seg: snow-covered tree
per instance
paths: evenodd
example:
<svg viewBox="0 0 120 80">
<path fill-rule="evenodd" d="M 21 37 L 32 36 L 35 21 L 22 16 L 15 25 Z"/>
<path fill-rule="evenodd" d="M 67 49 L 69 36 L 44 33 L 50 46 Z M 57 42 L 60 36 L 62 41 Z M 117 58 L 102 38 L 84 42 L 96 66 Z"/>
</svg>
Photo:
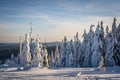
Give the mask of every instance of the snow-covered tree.
<svg viewBox="0 0 120 80">
<path fill-rule="evenodd" d="M 49 55 L 48 57 L 48 52 L 46 48 L 46 43 L 44 43 L 43 48 L 41 54 L 42 52 L 42 55 L 43 67 L 48 67 L 49 69 L 49 64 L 48 60 L 50 59 L 48 59 Z"/>
<path fill-rule="evenodd" d="M 19 53 L 17 57 L 17 61 L 19 65 L 20 63 L 20 57 L 22 56 L 20 56 L 22 53 L 22 37 L 20 35 L 20 44 L 19 49 Z"/>
<path fill-rule="evenodd" d="M 115 39 L 116 37 L 116 42 L 113 48 L 113 58 L 115 62 L 115 65 L 120 66 L 120 24 L 119 24 L 117 29 L 116 30 L 116 35 Z"/>
<path fill-rule="evenodd" d="M 112 26 L 112 32 L 115 33 L 116 33 L 116 28 L 117 30 L 116 23 L 117 19 L 114 17 L 113 23 Z"/>
<path fill-rule="evenodd" d="M 22 54 L 20 56 L 20 62 L 21 66 L 25 66 L 26 64 L 30 64 L 31 62 L 31 56 L 29 42 L 29 35 L 27 33 L 25 36 L 24 46 L 23 47 Z"/>
<path fill-rule="evenodd" d="M 80 42 L 78 33 L 78 31 L 74 37 L 73 48 L 74 46 L 74 57 L 75 61 L 74 66 L 77 67 L 78 66 L 79 54 L 80 53 L 79 50 L 80 46 Z"/>
<path fill-rule="evenodd" d="M 117 29 L 116 32 L 117 40 L 120 46 L 120 24 L 119 24 Z"/>
<path fill-rule="evenodd" d="M 90 59 L 86 58 L 90 56 L 87 56 L 88 54 L 86 50 L 88 49 L 87 43 L 88 45 L 88 40 L 86 30 L 84 30 L 83 36 L 82 34 L 83 40 L 81 46 L 81 53 L 82 53 L 81 57 L 81 61 L 80 65 L 85 67 L 89 65 L 88 63 L 90 62 L 88 60 Z"/>
<path fill-rule="evenodd" d="M 59 50 L 58 45 L 56 45 L 55 54 L 55 67 L 59 66 L 60 60 L 60 54 Z"/>
<path fill-rule="evenodd" d="M 120 66 L 120 45 L 119 44 L 115 44 L 117 45 L 114 45 L 113 52 L 113 58 L 115 62 L 116 67 L 117 66 Z"/>
<path fill-rule="evenodd" d="M 68 55 L 69 53 L 68 57 L 69 55 L 68 66 L 72 66 L 72 68 L 74 63 L 75 63 L 73 54 L 74 52 L 73 44 L 73 40 L 71 39 L 70 43 L 68 45 Z"/>
<path fill-rule="evenodd" d="M 114 47 L 115 47 L 117 43 L 116 32 L 116 19 L 115 16 L 113 22 L 112 27 L 112 31 L 107 34 L 106 39 L 106 43 L 107 41 L 106 46 L 106 56 L 105 54 L 106 61 L 106 65 L 109 66 L 114 66 L 115 64 L 115 62 L 113 58 L 113 54 L 115 49 Z"/>
<path fill-rule="evenodd" d="M 50 67 L 55 67 L 55 59 L 53 51 L 51 51 L 51 55 L 50 62 Z"/>
<path fill-rule="evenodd" d="M 66 36 L 65 35 L 61 48 L 61 53 L 60 66 L 65 67 L 66 65 L 66 59 L 67 61 L 66 56 L 66 55 L 68 51 L 67 45 L 68 47 L 67 42 Z"/>
<path fill-rule="evenodd" d="M 32 26 L 32 22 L 30 22 L 30 27 L 29 40 L 30 49 L 31 57 L 32 60 L 34 53 L 34 49 L 35 47 L 33 42 L 34 38 L 32 36 L 32 30 L 33 32 Z"/>
<path fill-rule="evenodd" d="M 91 66 L 91 61 L 92 49 L 93 43 L 94 33 L 93 29 L 94 25 L 92 25 L 91 24 L 90 29 L 87 35 L 85 35 L 85 39 L 83 44 L 82 42 L 82 52 L 84 52 L 83 57 L 83 67 L 86 67 Z M 85 48 L 85 52 L 84 50 Z"/>
<path fill-rule="evenodd" d="M 81 46 L 81 42 L 79 42 L 79 52 L 77 58 L 77 67 L 81 67 L 81 63 L 82 61 L 83 55 L 81 51 L 82 51 Z"/>
<path fill-rule="evenodd" d="M 34 51 L 32 62 L 32 66 L 37 67 L 42 67 L 42 62 L 41 49 L 39 43 L 39 38 L 36 38 L 35 46 Z"/>
<path fill-rule="evenodd" d="M 96 27 L 94 38 L 94 42 L 92 48 L 93 53 L 92 56 L 92 65 L 93 67 L 97 67 L 99 65 L 101 58 L 102 51 L 104 51 L 104 32 L 103 25 L 103 21 L 101 21 L 101 27 L 98 23 L 97 29 Z"/>
</svg>

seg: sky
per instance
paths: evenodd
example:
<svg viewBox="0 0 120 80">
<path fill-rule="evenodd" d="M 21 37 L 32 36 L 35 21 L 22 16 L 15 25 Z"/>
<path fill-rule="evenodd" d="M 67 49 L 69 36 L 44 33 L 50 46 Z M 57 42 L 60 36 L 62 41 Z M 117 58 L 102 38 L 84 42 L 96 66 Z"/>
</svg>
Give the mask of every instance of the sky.
<svg viewBox="0 0 120 80">
<path fill-rule="evenodd" d="M 21 35 L 24 39 L 24 36 L 25 34 L 30 32 L 30 21 L 32 24 L 33 32 L 32 36 L 34 37 L 32 38 L 39 37 L 40 37 L 42 42 L 43 41 L 46 40 L 47 42 L 58 41 L 62 41 L 65 35 L 69 41 L 76 33 L 77 31 L 79 34 L 79 38 L 82 39 L 82 35 L 84 31 L 85 28 L 88 33 L 90 25 L 93 24 L 96 26 L 102 19 L 104 23 L 104 29 L 108 24 L 109 28 L 111 28 L 113 17 L 116 17 L 117 19 L 117 26 L 120 22 L 120 0 L 0 0 L 0 43 L 18 43 Z"/>
</svg>

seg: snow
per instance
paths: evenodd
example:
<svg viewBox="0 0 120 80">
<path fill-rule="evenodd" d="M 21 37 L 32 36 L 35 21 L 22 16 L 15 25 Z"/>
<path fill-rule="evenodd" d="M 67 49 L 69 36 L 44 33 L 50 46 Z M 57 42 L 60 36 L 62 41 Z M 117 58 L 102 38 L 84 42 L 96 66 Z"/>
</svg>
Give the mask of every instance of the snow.
<svg viewBox="0 0 120 80">
<path fill-rule="evenodd" d="M 116 67 L 110 67 L 106 69 L 108 70 L 104 71 L 99 70 L 101 69 L 95 68 L 75 68 L 67 67 L 61 68 L 49 69 L 45 67 L 41 68 L 35 67 L 33 67 L 28 70 L 23 70 L 23 67 L 21 67 L 17 66 L 17 67 L 12 67 L 5 65 L 0 65 L 0 80 L 90 80 L 90 79 L 94 80 L 98 79 L 103 80 L 116 79 L 114 80 L 118 79 L 119 80 L 120 78 L 120 67 L 114 66 Z M 18 67 L 20 68 L 18 70 Z"/>
</svg>

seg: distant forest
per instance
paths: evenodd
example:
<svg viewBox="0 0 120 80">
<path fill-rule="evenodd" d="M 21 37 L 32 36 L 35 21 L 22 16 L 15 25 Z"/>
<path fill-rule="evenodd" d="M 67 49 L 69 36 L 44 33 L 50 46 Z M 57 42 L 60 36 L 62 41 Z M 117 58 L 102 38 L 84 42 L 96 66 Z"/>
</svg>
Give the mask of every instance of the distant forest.
<svg viewBox="0 0 120 80">
<path fill-rule="evenodd" d="M 4 63 L 5 60 L 10 58 L 11 57 L 11 53 L 12 55 L 13 53 L 16 58 L 19 52 L 19 43 L 0 43 L 0 60 Z M 56 44 L 62 44 L 60 42 L 58 43 L 52 42 L 54 43 L 48 43 L 47 49 L 49 54 L 52 52 L 50 51 L 55 51 Z M 51 45 L 52 44 L 54 45 Z"/>
</svg>

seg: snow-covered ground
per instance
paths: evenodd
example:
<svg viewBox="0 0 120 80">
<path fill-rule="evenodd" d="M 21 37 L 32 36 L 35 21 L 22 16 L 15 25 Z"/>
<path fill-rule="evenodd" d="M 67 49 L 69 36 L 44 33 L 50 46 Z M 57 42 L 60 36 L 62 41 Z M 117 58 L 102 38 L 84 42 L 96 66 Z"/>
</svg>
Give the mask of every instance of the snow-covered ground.
<svg viewBox="0 0 120 80">
<path fill-rule="evenodd" d="M 20 69 L 17 68 L 19 67 L 10 67 L 6 65 L 1 65 L 0 68 L 0 80 L 120 80 L 120 67 L 118 67 L 108 68 L 107 71 L 100 71 L 99 69 L 95 68 L 59 68 L 55 69 L 39 68 L 31 68 L 28 70 L 22 70 L 22 67 L 20 71 Z"/>
</svg>

